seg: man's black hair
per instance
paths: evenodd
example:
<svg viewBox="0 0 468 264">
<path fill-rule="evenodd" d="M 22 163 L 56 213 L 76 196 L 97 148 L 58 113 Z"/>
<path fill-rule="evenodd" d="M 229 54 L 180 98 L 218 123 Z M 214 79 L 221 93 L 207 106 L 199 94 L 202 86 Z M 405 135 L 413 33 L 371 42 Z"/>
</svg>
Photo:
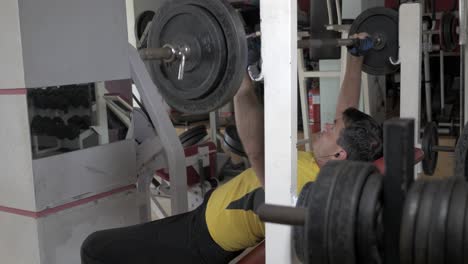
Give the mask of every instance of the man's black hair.
<svg viewBox="0 0 468 264">
<path fill-rule="evenodd" d="M 370 116 L 354 108 L 348 108 L 343 112 L 342 117 L 344 123 L 344 127 L 340 133 L 337 142 L 347 153 L 347 160 L 372 161 L 379 159 L 383 154 L 383 134 L 381 126 Z"/>
</svg>

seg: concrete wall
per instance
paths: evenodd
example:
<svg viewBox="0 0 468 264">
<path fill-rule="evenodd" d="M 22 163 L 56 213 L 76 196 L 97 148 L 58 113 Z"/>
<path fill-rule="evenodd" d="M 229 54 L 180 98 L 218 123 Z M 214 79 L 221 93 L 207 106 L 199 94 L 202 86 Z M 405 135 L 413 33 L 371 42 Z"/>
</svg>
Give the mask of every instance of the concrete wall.
<svg viewBox="0 0 468 264">
<path fill-rule="evenodd" d="M 23 65 L 23 60 L 21 46 L 21 41 L 19 17 L 18 2 L 17 0 L 1 0 L 0 17 L 0 30 L 1 34 L 0 47 L 0 89 L 25 88 Z"/>
<path fill-rule="evenodd" d="M 35 210 L 34 199 L 34 186 L 32 170 L 32 161 L 30 137 L 26 97 L 26 94 L 0 94 L 0 121 L 1 119 L 0 131 L 0 206 L 4 206 L 28 210 Z M 22 92 L 18 90 L 14 92 Z"/>
<path fill-rule="evenodd" d="M 79 83 L 85 83 L 112 80 L 128 79 L 130 76 L 128 58 L 128 46 L 127 25 L 125 9 L 125 0 L 63 0 L 59 1 L 53 0 L 20 0 L 19 5 L 19 14 L 21 29 L 23 55 L 26 83 L 26 87 L 30 88 Z"/>
</svg>

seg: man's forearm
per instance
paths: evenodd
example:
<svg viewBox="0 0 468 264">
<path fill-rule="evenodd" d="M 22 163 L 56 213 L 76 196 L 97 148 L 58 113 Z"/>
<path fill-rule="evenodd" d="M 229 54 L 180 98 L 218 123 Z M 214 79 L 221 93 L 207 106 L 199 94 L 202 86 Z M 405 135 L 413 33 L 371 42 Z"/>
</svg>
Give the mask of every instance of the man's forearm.
<svg viewBox="0 0 468 264">
<path fill-rule="evenodd" d="M 235 116 L 237 129 L 245 151 L 248 156 L 251 165 L 262 185 L 264 185 L 264 115 L 261 106 L 253 89 L 242 89 L 234 98 L 235 112 Z"/>
<path fill-rule="evenodd" d="M 342 112 L 348 108 L 353 107 L 357 108 L 359 104 L 360 95 L 361 91 L 361 74 L 363 59 L 363 57 L 356 57 L 348 54 L 347 61 L 346 70 L 339 96 L 336 111 L 336 115 L 337 117 L 341 116 Z"/>
</svg>

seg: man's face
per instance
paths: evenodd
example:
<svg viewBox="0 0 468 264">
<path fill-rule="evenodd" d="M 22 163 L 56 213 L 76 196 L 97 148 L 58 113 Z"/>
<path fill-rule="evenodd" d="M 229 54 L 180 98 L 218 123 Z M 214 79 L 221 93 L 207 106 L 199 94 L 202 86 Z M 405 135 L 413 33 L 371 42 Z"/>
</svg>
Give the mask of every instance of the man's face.
<svg viewBox="0 0 468 264">
<path fill-rule="evenodd" d="M 339 153 L 344 150 L 337 144 L 337 140 L 339 136 L 341 131 L 344 127 L 343 119 L 341 118 L 335 120 L 333 124 L 327 123 L 324 129 L 319 135 L 312 143 L 314 155 L 319 165 L 323 165 L 329 160 L 336 159 L 335 154 Z"/>
</svg>

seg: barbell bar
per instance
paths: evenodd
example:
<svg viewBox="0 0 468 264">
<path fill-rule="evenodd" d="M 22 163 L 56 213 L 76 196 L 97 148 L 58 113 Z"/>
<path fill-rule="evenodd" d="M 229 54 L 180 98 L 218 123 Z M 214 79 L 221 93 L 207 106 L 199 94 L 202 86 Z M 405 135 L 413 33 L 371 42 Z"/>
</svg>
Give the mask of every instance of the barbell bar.
<svg viewBox="0 0 468 264">
<path fill-rule="evenodd" d="M 139 51 L 142 59 L 147 61 L 147 66 L 153 80 L 167 103 L 180 112 L 195 114 L 203 114 L 214 110 L 224 105 L 233 98 L 240 86 L 248 65 L 249 44 L 262 34 L 245 25 L 243 16 L 226 0 L 175 0 L 169 1 L 159 8 L 153 19 L 148 35 L 146 48 Z M 367 51 L 364 57 L 363 71 L 370 74 L 379 75 L 394 73 L 399 67 L 390 63 L 390 58 L 398 58 L 398 13 L 394 10 L 381 7 L 377 7 L 366 10 L 357 17 L 351 26 L 349 35 L 367 31 L 370 37 L 366 40 L 356 39 L 310 39 L 298 40 L 298 48 L 314 48 L 326 46 L 346 46 L 361 51 L 359 45 L 365 45 Z"/>
<path fill-rule="evenodd" d="M 145 48 L 139 50 L 140 56 L 143 60 L 173 60 L 179 56 L 180 57 L 183 55 L 188 58 L 188 48 L 160 47 L 162 48 Z M 297 47 L 301 49 L 310 48 L 318 48 L 325 47 L 334 46 L 338 47 L 343 46 L 359 48 L 360 43 L 359 39 L 354 38 L 342 39 L 339 38 L 335 39 L 306 39 L 298 40 Z M 382 39 L 377 37 L 376 38 L 370 37 L 367 39 L 372 42 L 372 47 L 377 47 L 384 44 Z M 252 33 L 256 36 L 260 36 L 260 33 Z"/>
</svg>

